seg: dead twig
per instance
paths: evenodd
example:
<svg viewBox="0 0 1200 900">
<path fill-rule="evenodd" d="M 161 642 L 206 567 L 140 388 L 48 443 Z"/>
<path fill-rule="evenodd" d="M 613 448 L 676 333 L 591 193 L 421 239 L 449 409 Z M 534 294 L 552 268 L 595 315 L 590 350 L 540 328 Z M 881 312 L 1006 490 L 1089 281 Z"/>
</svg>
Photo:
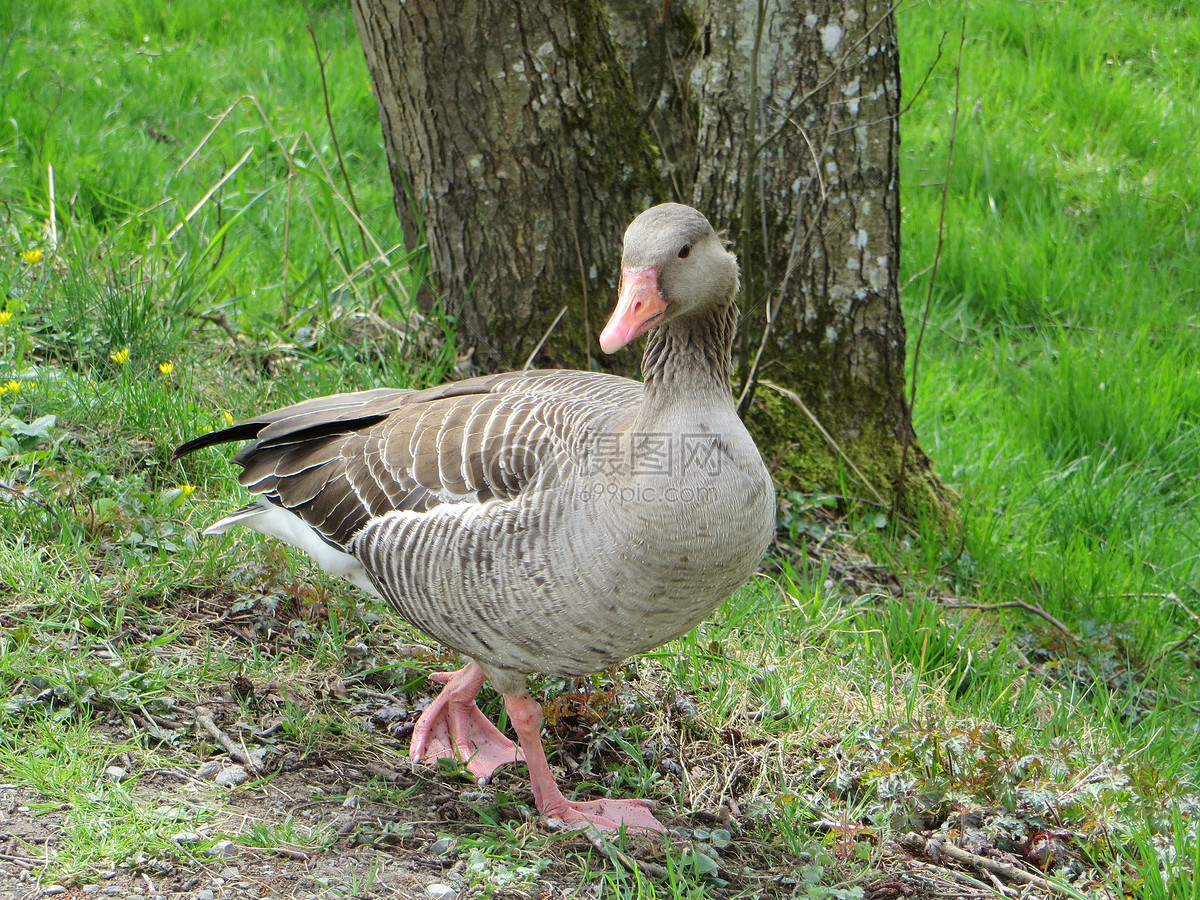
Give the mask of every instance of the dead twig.
<svg viewBox="0 0 1200 900">
<path fill-rule="evenodd" d="M 1122 595 L 1128 596 L 1156 597 L 1170 600 L 1188 616 L 1196 625 L 1182 638 L 1174 642 L 1165 649 L 1165 654 L 1170 655 L 1189 645 L 1200 632 L 1200 616 L 1195 613 L 1184 604 L 1173 591 L 1164 594 Z"/>
<path fill-rule="evenodd" d="M 899 1 L 891 4 L 879 17 L 843 54 L 834 64 L 829 78 L 820 82 L 791 105 L 791 107 L 784 116 L 784 123 L 775 131 L 761 141 L 752 151 L 756 156 L 771 143 L 779 138 L 787 128 L 788 121 L 802 109 L 808 100 L 835 84 L 836 77 L 843 73 L 849 59 L 895 12 L 900 5 Z M 758 83 L 752 80 L 752 84 Z"/>
<path fill-rule="evenodd" d="M 757 373 L 776 317 L 787 293 L 788 282 L 793 271 L 806 261 L 811 252 L 812 228 L 806 229 L 801 237 L 800 231 L 806 211 L 805 200 L 814 182 L 818 184 L 820 199 L 813 216 L 814 224 L 823 213 L 828 200 L 828 191 L 820 169 L 820 160 L 825 154 L 829 145 L 829 133 L 833 118 L 833 108 L 831 105 L 826 126 L 825 140 L 818 151 L 814 149 L 806 131 L 797 124 L 797 130 L 805 142 L 813 162 L 813 171 L 804 189 L 799 196 L 797 212 L 794 219 L 793 242 L 783 276 L 768 288 L 762 297 L 747 310 L 747 315 L 756 309 L 760 303 L 767 301 L 766 318 L 759 344 L 736 404 L 739 417 L 745 417 L 751 399 L 757 384 Z M 830 227 L 835 227 L 851 213 L 848 209 Z M 770 304 L 769 298 L 779 288 L 775 304 Z M 764 227 L 763 241 L 765 246 L 766 236 Z"/>
<path fill-rule="evenodd" d="M 1164 652 L 1167 655 L 1171 655 L 1186 646 L 1190 645 L 1200 632 L 1200 625 L 1196 625 L 1183 637 L 1169 645 Z"/>
<path fill-rule="evenodd" d="M 0 860 L 13 863 L 26 870 L 31 870 L 40 863 L 44 864 L 45 860 L 38 860 L 34 858 L 18 856 L 4 853 L 0 853 Z"/>
<path fill-rule="evenodd" d="M 936 871 L 938 878 L 947 877 L 956 882 L 982 891 L 989 898 L 995 894 L 995 888 L 965 873 L 927 863 L 922 863 L 925 867 Z"/>
<path fill-rule="evenodd" d="M 581 288 L 584 345 L 587 367 L 587 371 L 592 371 L 593 367 L 592 348 L 592 337 L 589 318 L 589 299 L 587 287 L 587 279 L 579 237 L 578 219 L 575 200 L 575 190 L 572 186 L 568 188 L 567 196 L 572 227 L 572 233 Z M 536 353 L 536 349 L 525 365 L 527 369 Z"/>
<path fill-rule="evenodd" d="M 969 602 L 952 597 L 937 597 L 938 602 L 949 608 L 962 609 L 972 609 L 989 611 L 1007 608 L 1019 608 L 1038 616 L 1042 618 L 1070 639 L 1075 640 L 1074 634 L 1059 620 L 1039 607 L 1019 599 L 1004 602 L 988 603 Z"/>
<path fill-rule="evenodd" d="M 170 241 L 205 205 L 208 201 L 223 185 L 227 180 L 233 176 L 252 154 L 254 148 L 252 144 L 244 152 L 237 162 L 221 176 L 219 180 L 211 187 L 186 215 L 166 236 L 166 240 Z"/>
<path fill-rule="evenodd" d="M 298 172 L 295 162 L 296 149 L 303 143 L 311 153 L 324 178 L 324 183 L 331 195 L 354 220 L 357 227 L 374 249 L 377 255 L 384 255 L 383 250 L 357 213 L 353 204 L 336 187 L 336 183 L 311 136 L 304 132 L 294 140 L 290 147 L 284 141 L 258 100 L 254 95 L 246 94 L 238 98 L 214 119 L 214 124 L 174 172 L 173 178 L 191 163 L 208 143 L 212 136 L 243 103 L 248 103 L 253 107 L 288 166 L 288 182 L 289 200 L 285 225 L 290 224 L 292 186 Z M 299 187 L 301 198 L 309 210 L 321 240 L 333 260 L 358 294 L 358 286 L 352 279 L 324 225 L 325 216 L 317 210 L 309 193 L 300 182 Z M 384 276 L 398 296 L 406 296 L 407 292 L 395 272 L 385 271 Z M 284 285 L 288 284 L 289 253 L 284 252 Z"/>
<path fill-rule="evenodd" d="M 317 854 L 283 847 L 278 847 L 271 850 L 274 854 L 288 859 L 306 862 L 310 862 Z"/>
<path fill-rule="evenodd" d="M 225 316 L 219 313 L 193 313 L 194 317 L 204 321 L 207 321 L 219 327 L 229 338 L 235 347 L 240 347 L 242 343 L 242 336 L 237 333 Z"/>
<path fill-rule="evenodd" d="M 1086 895 L 1071 887 L 1045 878 L 1004 862 L 979 855 L 966 850 L 946 840 L 944 835 L 938 835 L 931 839 L 915 833 L 907 833 L 899 839 L 902 846 L 936 860 L 940 856 L 944 856 L 958 863 L 972 867 L 979 871 L 992 873 L 1020 883 L 1032 885 L 1057 895 L 1071 897 L 1077 900 L 1086 900 Z"/>
<path fill-rule="evenodd" d="M 564 305 L 556 317 L 547 329 L 524 363 L 523 370 L 528 370 L 531 366 L 535 357 L 544 345 L 561 319 L 567 311 L 568 307 Z"/>
<path fill-rule="evenodd" d="M 586 836 L 594 848 L 606 857 L 615 865 L 619 865 L 629 871 L 640 871 L 652 878 L 662 878 L 668 875 L 667 870 L 655 863 L 648 861 L 636 859 L 618 848 L 597 832 L 589 830 Z"/>
<path fill-rule="evenodd" d="M 833 136 L 852 131 L 859 126 L 869 128 L 890 121 L 894 118 L 898 119 L 907 114 L 923 92 L 932 74 L 942 57 L 943 51 L 943 43 L 946 35 L 944 31 L 942 37 L 939 42 L 935 58 L 929 65 L 922 80 L 911 96 L 907 104 L 897 113 L 866 123 L 857 123 L 853 126 L 849 126 L 835 131 Z"/>
<path fill-rule="evenodd" d="M 205 729 L 207 733 L 223 747 L 232 759 L 239 763 L 256 772 L 263 771 L 261 762 L 223 732 L 215 723 L 209 710 L 203 707 L 197 707 L 194 711 L 196 722 Z"/>
<path fill-rule="evenodd" d="M 56 219 L 55 198 L 55 187 L 53 167 L 49 162 L 47 166 L 48 172 L 48 193 L 49 197 L 48 214 L 48 242 L 52 251 L 58 248 L 58 236 Z"/>
<path fill-rule="evenodd" d="M 145 769 L 139 773 L 139 777 L 149 779 L 159 775 L 169 776 L 198 787 L 207 787 L 211 784 L 189 773 L 175 769 L 168 768 Z"/>
<path fill-rule="evenodd" d="M 171 730 L 179 730 L 184 729 L 188 726 L 177 720 L 170 719 L 148 712 L 143 706 L 139 706 L 140 715 L 144 718 L 163 728 Z"/>
</svg>

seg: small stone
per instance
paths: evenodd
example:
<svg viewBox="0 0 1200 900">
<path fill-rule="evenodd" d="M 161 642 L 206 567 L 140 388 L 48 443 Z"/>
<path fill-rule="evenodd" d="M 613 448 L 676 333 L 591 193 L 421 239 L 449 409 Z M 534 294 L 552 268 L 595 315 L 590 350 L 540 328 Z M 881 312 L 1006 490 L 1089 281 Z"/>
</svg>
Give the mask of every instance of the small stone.
<svg viewBox="0 0 1200 900">
<path fill-rule="evenodd" d="M 196 772 L 196 776 L 203 779 L 212 779 L 217 775 L 225 768 L 225 764 L 216 759 L 208 761 L 201 765 Z"/>
<path fill-rule="evenodd" d="M 86 894 L 95 893 L 99 891 L 99 885 L 95 884 L 87 884 L 82 887 L 82 892 Z"/>
<path fill-rule="evenodd" d="M 114 781 L 121 781 L 126 777 L 127 773 L 125 769 L 119 766 L 113 765 L 105 768 L 105 776 Z"/>
<path fill-rule="evenodd" d="M 100 874 L 100 878 L 104 880 L 109 880 L 117 876 L 117 871 L 109 871 Z"/>
<path fill-rule="evenodd" d="M 176 834 L 172 836 L 171 840 L 176 843 L 183 844 L 190 844 L 199 843 L 203 838 L 198 832 L 190 831 L 184 831 Z"/>
<path fill-rule="evenodd" d="M 113 885 L 102 890 L 103 895 L 114 896 L 124 893 L 124 890 L 121 886 Z"/>
<path fill-rule="evenodd" d="M 235 856 L 237 852 L 236 847 L 231 840 L 226 839 L 218 842 L 208 849 L 207 854 L 212 857 L 217 857 L 226 858 Z"/>
<path fill-rule="evenodd" d="M 64 894 L 68 891 L 64 886 L 53 884 L 44 888 L 43 893 L 46 896 L 51 896 Z"/>
<path fill-rule="evenodd" d="M 458 893 L 456 889 L 448 885 L 440 883 L 434 883 L 426 886 L 426 894 L 433 900 L 452 900 Z"/>
<path fill-rule="evenodd" d="M 433 855 L 442 856 L 448 856 L 454 853 L 457 847 L 457 842 L 454 838 L 446 837 L 438 840 L 430 847 L 430 851 Z"/>
<path fill-rule="evenodd" d="M 215 900 L 215 895 L 212 890 L 204 889 L 196 893 L 196 900 Z"/>
<path fill-rule="evenodd" d="M 374 716 L 378 719 L 385 722 L 396 721 L 407 719 L 408 715 L 408 710 L 406 705 L 402 703 L 391 703 L 375 711 Z"/>
<path fill-rule="evenodd" d="M 235 866 L 229 866 L 220 871 L 220 877 L 227 880 L 233 879 L 239 877 L 240 873 L 239 869 Z"/>
<path fill-rule="evenodd" d="M 222 770 L 215 778 L 215 782 L 218 786 L 229 787 L 240 785 L 249 779 L 249 775 L 246 769 L 240 765 L 231 765 Z"/>
</svg>

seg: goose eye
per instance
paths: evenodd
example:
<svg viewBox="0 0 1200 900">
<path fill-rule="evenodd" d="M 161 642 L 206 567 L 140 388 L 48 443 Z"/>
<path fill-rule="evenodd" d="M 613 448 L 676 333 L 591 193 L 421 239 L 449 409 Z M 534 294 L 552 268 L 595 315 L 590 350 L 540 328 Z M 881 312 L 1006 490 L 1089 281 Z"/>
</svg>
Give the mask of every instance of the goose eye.
<svg viewBox="0 0 1200 900">
<path fill-rule="evenodd" d="M 685 243 L 678 253 L 679 258 L 687 258 L 689 255 L 691 249 L 690 244 Z"/>
</svg>

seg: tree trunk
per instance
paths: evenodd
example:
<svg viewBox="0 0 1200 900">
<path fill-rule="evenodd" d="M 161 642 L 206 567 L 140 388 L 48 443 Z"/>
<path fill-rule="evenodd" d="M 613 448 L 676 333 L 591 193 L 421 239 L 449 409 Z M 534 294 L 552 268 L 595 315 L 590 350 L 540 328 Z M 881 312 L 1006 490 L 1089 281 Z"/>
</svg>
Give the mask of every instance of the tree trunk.
<svg viewBox="0 0 1200 900">
<path fill-rule="evenodd" d="M 696 113 L 690 79 L 699 53 L 698 24 L 702 17 L 704 0 L 669 0 L 660 4 L 643 0 L 605 0 L 610 28 L 622 65 L 629 73 L 643 123 L 654 146 L 664 178 L 663 187 L 669 194 L 661 199 L 688 200 L 696 169 L 697 136 Z"/>
<path fill-rule="evenodd" d="M 476 364 L 488 371 L 522 366 L 565 305 L 567 311 L 537 355 L 538 365 L 591 367 L 596 339 L 614 293 L 623 229 L 661 190 L 655 155 L 624 67 L 619 63 L 600 0 L 467 0 L 458 4 L 427 0 L 354 0 L 353 9 L 377 98 L 399 214 L 409 243 L 414 243 L 422 218 L 437 287 L 449 312 L 459 316 L 459 341 L 474 347 Z M 634 372 L 637 358 L 628 350 L 614 365 Z"/>
<path fill-rule="evenodd" d="M 699 208 L 728 211 L 743 273 L 742 318 L 737 354 L 740 406 L 782 488 L 857 482 L 859 495 L 889 507 L 898 499 L 906 512 L 922 505 L 946 513 L 948 497 L 916 442 L 904 390 L 905 333 L 898 292 L 900 242 L 899 137 L 900 70 L 893 9 L 883 0 L 761 0 L 757 3 L 711 0 L 701 27 L 702 55 L 693 79 L 700 89 L 700 154 L 693 199 Z"/>
<path fill-rule="evenodd" d="M 899 63 L 892 7 L 880 0 L 708 0 L 698 27 L 694 0 L 659 5 L 610 0 L 610 17 L 597 0 L 470 0 L 458 5 L 425 0 L 354 0 L 354 11 L 378 100 L 399 212 L 410 241 L 416 232 L 415 202 L 423 214 L 435 277 L 451 311 L 461 311 L 460 340 L 476 347 L 478 364 L 490 370 L 521 365 L 564 304 L 569 309 L 536 360 L 543 365 L 594 366 L 593 342 L 611 303 L 624 226 L 647 204 L 668 198 L 690 200 L 717 224 L 728 223 L 743 269 L 743 318 L 737 354 L 741 408 L 783 489 L 858 482 L 858 494 L 883 505 L 948 511 L 947 496 L 915 441 L 904 393 L 905 332 L 899 305 Z M 632 373 L 637 361 L 630 353 L 607 367 Z"/>
</svg>

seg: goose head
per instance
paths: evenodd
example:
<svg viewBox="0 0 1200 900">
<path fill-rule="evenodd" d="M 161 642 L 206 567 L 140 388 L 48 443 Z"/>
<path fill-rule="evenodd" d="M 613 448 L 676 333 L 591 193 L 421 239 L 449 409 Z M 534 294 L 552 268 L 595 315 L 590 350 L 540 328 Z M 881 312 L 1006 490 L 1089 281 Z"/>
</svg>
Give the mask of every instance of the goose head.
<svg viewBox="0 0 1200 900">
<path fill-rule="evenodd" d="M 637 337 L 668 322 L 727 307 L 738 287 L 738 269 L 735 256 L 729 252 L 704 215 L 689 206 L 665 202 L 646 210 L 633 221 L 625 232 L 620 287 L 617 306 L 598 339 L 604 353 L 614 353 Z"/>
</svg>

